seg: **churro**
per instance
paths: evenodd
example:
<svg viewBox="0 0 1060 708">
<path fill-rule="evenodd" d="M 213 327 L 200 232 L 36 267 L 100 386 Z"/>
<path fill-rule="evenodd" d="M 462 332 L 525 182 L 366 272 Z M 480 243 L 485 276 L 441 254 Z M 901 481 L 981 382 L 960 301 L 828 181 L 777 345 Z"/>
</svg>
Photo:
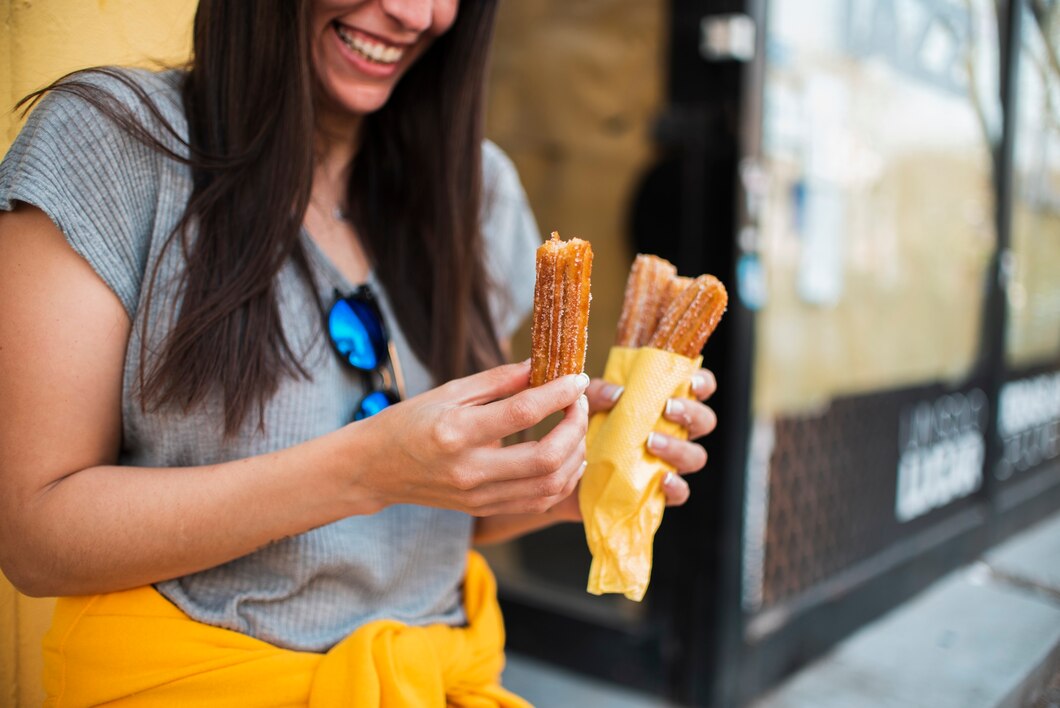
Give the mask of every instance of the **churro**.
<svg viewBox="0 0 1060 708">
<path fill-rule="evenodd" d="M 694 279 L 690 277 L 674 275 L 667 284 L 667 293 L 664 304 L 658 315 L 658 320 L 655 326 L 662 318 L 670 304 L 688 287 L 693 283 Z M 654 328 L 651 333 L 654 334 Z"/>
<path fill-rule="evenodd" d="M 580 373 L 584 369 L 590 299 L 590 278 L 593 255 L 591 246 L 588 242 L 575 238 L 565 242 L 560 240 L 558 232 L 552 232 L 552 238 L 537 249 L 533 320 L 531 330 L 531 385 L 536 386 L 563 375 Z"/>
<path fill-rule="evenodd" d="M 654 255 L 639 254 L 635 257 L 628 276 L 622 309 L 617 329 L 616 342 L 617 346 L 634 347 L 644 346 L 651 338 L 669 302 L 671 282 L 676 278 L 676 268 L 666 260 Z"/>
<path fill-rule="evenodd" d="M 723 284 L 712 275 L 701 275 L 682 291 L 678 297 L 670 304 L 648 346 L 690 357 L 697 357 L 726 310 L 728 298 Z"/>
</svg>

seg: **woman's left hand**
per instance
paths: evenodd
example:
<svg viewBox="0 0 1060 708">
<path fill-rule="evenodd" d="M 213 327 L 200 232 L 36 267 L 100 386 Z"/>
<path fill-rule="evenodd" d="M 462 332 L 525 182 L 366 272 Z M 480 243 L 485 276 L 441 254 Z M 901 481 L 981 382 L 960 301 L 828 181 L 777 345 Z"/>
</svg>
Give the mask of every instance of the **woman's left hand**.
<svg viewBox="0 0 1060 708">
<path fill-rule="evenodd" d="M 716 391 L 717 383 L 712 371 L 701 369 L 692 376 L 691 391 L 695 399 L 673 398 L 668 401 L 663 417 L 684 427 L 688 432 L 688 441 L 657 433 L 650 433 L 647 443 L 650 452 L 676 468 L 677 474 L 671 473 L 666 476 L 663 487 L 668 506 L 681 506 L 688 500 L 690 493 L 689 484 L 680 476 L 695 472 L 703 468 L 707 460 L 707 454 L 703 446 L 693 441 L 713 431 L 717 423 L 717 418 L 713 410 L 704 403 Z M 589 403 L 590 415 L 613 408 L 621 396 L 622 388 L 599 379 L 593 379 L 586 391 Z M 576 491 L 551 509 L 549 513 L 563 519 L 580 522 L 581 517 L 578 505 L 578 495 Z"/>
</svg>

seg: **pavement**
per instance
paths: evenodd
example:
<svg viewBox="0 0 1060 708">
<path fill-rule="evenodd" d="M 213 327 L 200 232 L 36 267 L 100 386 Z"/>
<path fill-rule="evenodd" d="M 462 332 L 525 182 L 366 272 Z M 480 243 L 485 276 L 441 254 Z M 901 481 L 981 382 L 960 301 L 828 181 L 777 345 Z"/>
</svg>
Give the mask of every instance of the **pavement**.
<svg viewBox="0 0 1060 708">
<path fill-rule="evenodd" d="M 611 683 L 592 678 L 509 651 L 502 680 L 503 686 L 529 701 L 539 708 L 675 708 L 675 705 L 657 697 L 645 695 Z"/>
<path fill-rule="evenodd" d="M 1060 708 L 1060 517 L 1058 513 L 988 552 L 980 561 L 944 577 L 923 592 L 847 638 L 827 654 L 754 702 L 750 708 L 918 708 Z M 665 708 L 674 704 L 510 653 L 503 684 L 538 706 L 599 706 L 603 708 Z"/>
<path fill-rule="evenodd" d="M 833 651 L 791 677 L 778 688 L 752 705 L 756 708 L 834 708 L 854 706 L 956 708 L 1007 708 L 1033 705 L 1049 691 L 1048 687 L 1060 667 L 1060 513 L 988 552 L 981 561 L 946 576 L 925 591 L 843 641 Z"/>
</svg>

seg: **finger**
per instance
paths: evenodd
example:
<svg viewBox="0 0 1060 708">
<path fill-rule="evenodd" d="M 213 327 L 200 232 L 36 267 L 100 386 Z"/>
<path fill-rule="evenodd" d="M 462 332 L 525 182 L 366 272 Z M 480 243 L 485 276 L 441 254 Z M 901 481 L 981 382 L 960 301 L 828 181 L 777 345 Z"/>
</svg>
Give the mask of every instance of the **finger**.
<svg viewBox="0 0 1060 708">
<path fill-rule="evenodd" d="M 610 410 L 616 404 L 624 390 L 624 387 L 598 379 L 593 379 L 587 389 L 586 394 L 589 404 L 589 408 L 590 414 L 602 411 Z"/>
<path fill-rule="evenodd" d="M 687 399 L 674 398 L 668 400 L 664 413 L 664 419 L 680 424 L 688 430 L 690 439 L 696 439 L 712 432 L 717 424 L 717 417 L 713 410 L 700 402 Z"/>
<path fill-rule="evenodd" d="M 581 397 L 589 383 L 589 376 L 583 374 L 563 376 L 540 386 L 521 391 L 507 398 L 483 405 L 463 409 L 465 422 L 478 442 L 493 441 L 527 429 L 538 423 L 551 414 L 570 406 Z"/>
<path fill-rule="evenodd" d="M 671 472 L 665 476 L 662 486 L 666 499 L 667 506 L 680 506 L 686 503 L 690 496 L 690 488 L 687 482 L 678 475 Z"/>
<path fill-rule="evenodd" d="M 470 513 L 481 516 L 503 513 L 543 513 L 554 506 L 572 493 L 585 470 L 584 444 L 577 446 L 573 454 L 561 464 L 557 470 L 545 476 L 534 476 L 506 481 L 494 482 L 468 493 L 466 499 Z"/>
<path fill-rule="evenodd" d="M 653 431 L 648 437 L 647 446 L 649 451 L 656 456 L 675 467 L 679 473 L 691 473 L 701 469 L 706 465 L 707 457 L 705 449 L 699 444 L 685 441 Z"/>
<path fill-rule="evenodd" d="M 583 453 L 582 458 L 583 458 L 576 471 L 570 478 L 567 485 L 558 497 L 553 500 L 553 504 L 549 507 L 550 509 L 558 503 L 562 502 L 576 492 L 581 479 L 583 476 L 588 464 Z"/>
<path fill-rule="evenodd" d="M 578 504 L 576 491 L 587 467 L 587 462 L 583 459 L 574 469 L 573 474 L 569 475 L 567 483 L 558 495 L 543 498 L 539 504 L 532 501 L 531 505 L 535 511 L 543 507 L 543 511 L 537 513 L 544 513 L 566 503 L 573 503 L 574 511 L 567 516 L 571 518 L 576 517 L 579 521 L 581 517 Z M 569 499 L 573 494 L 575 498 L 573 500 Z"/>
<path fill-rule="evenodd" d="M 584 459 L 585 437 L 588 424 L 588 409 L 585 397 L 581 396 L 575 404 L 568 407 L 562 420 L 540 440 L 516 444 L 503 449 L 499 454 L 503 459 L 497 467 L 498 474 L 507 479 L 548 476 L 573 456 L 580 456 L 579 462 Z"/>
<path fill-rule="evenodd" d="M 440 390 L 456 391 L 456 403 L 464 405 L 478 405 L 508 397 L 526 389 L 529 385 L 530 362 L 528 360 L 518 363 L 498 366 L 476 374 L 452 381 L 446 384 Z"/>
<path fill-rule="evenodd" d="M 714 394 L 717 388 L 717 381 L 713 373 L 707 369 L 701 369 L 694 374 L 691 380 L 691 391 L 695 398 L 701 401 L 706 400 Z"/>
</svg>

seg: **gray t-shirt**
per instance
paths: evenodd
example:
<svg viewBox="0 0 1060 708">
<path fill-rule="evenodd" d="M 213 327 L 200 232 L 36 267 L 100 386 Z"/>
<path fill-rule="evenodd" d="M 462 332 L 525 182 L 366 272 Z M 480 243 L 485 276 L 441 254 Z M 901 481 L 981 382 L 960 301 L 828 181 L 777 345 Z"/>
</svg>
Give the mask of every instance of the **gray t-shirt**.
<svg viewBox="0 0 1060 708">
<path fill-rule="evenodd" d="M 291 263 L 282 269 L 276 282 L 283 326 L 295 352 L 302 352 L 312 380 L 285 379 L 265 410 L 265 432 L 259 431 L 255 414 L 235 437 L 223 438 L 222 406 L 216 397 L 189 415 L 172 411 L 144 412 L 135 394 L 140 362 L 140 333 L 145 316 L 150 315 L 147 352 L 157 351 L 173 319 L 184 261 L 179 247 L 161 248 L 182 214 L 193 186 L 189 168 L 137 142 L 80 98 L 51 93 L 37 107 L 0 165 L 0 209 L 10 210 L 18 200 L 41 208 L 120 299 L 134 324 L 124 368 L 122 465 L 172 467 L 219 463 L 286 448 L 347 425 L 363 392 L 362 377 L 341 364 L 325 338 L 317 299 Z M 473 519 L 453 511 L 402 504 L 370 516 L 351 517 L 277 543 L 212 569 L 157 584 L 157 589 L 190 616 L 208 624 L 230 628 L 294 650 L 324 651 L 365 623 L 385 617 L 416 625 L 464 622 L 461 587 Z M 509 336 L 531 307 L 535 249 L 540 237 L 513 165 L 498 147 L 488 142 L 483 145 L 485 195 L 483 221 L 489 274 L 495 287 L 492 308 L 500 335 Z M 150 94 L 169 122 L 183 135 L 188 131 L 179 92 L 184 73 L 123 70 Z M 392 313 L 385 288 L 370 276 L 391 333 L 411 397 L 435 384 L 409 347 Z M 322 300 L 330 304 L 335 289 L 348 294 L 353 288 L 305 233 L 301 234 Z M 113 78 L 95 76 L 90 80 L 107 89 L 150 125 L 146 112 L 129 89 Z M 146 293 L 150 275 L 159 259 L 159 275 L 148 311 Z"/>
</svg>

